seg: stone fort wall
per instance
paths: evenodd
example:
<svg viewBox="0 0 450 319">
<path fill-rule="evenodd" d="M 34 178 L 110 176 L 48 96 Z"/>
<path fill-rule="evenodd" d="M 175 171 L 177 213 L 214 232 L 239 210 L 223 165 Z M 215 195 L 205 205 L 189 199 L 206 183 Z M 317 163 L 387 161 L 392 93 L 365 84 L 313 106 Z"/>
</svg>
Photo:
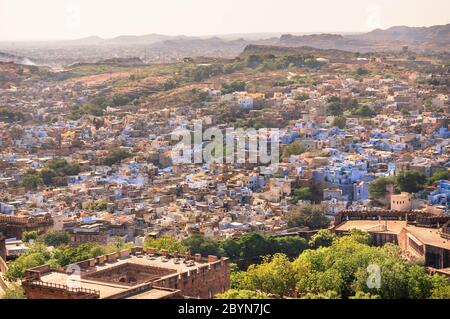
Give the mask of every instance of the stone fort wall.
<svg viewBox="0 0 450 319">
<path fill-rule="evenodd" d="M 159 288 L 165 290 L 178 291 L 181 295 L 189 297 L 206 299 L 213 298 L 216 294 L 224 292 L 230 288 L 230 275 L 229 258 L 223 258 L 219 259 L 215 256 L 204 257 L 199 254 L 192 255 L 176 253 L 170 254 L 166 251 L 159 252 L 152 248 L 135 247 L 133 248 L 90 259 L 77 263 L 81 270 L 82 279 L 86 273 L 95 274 L 95 265 L 103 265 L 107 262 L 113 262 L 119 259 L 126 258 L 131 255 L 150 254 L 174 258 L 180 257 L 205 263 L 199 267 L 182 273 L 176 273 L 163 279 L 158 279 L 152 282 L 148 287 Z M 28 298 L 39 299 L 80 299 L 99 298 L 98 292 L 94 291 L 82 291 L 71 289 L 65 286 L 59 285 L 48 285 L 40 280 L 40 276 L 48 272 L 55 271 L 65 272 L 64 269 L 55 270 L 48 265 L 45 265 L 27 270 L 22 285 Z M 121 293 L 116 296 L 110 296 L 109 299 L 119 298 L 123 298 L 134 292 L 134 289 L 130 289 L 129 293 Z"/>
</svg>

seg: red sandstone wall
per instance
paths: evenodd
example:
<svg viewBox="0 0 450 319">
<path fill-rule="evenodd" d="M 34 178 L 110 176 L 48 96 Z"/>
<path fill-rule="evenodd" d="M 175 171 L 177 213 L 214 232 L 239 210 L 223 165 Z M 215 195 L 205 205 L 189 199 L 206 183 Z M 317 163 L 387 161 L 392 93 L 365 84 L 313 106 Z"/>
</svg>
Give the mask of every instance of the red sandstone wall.
<svg viewBox="0 0 450 319">
<path fill-rule="evenodd" d="M 195 269 L 189 272 L 178 275 L 162 280 L 157 281 L 153 284 L 156 288 L 158 286 L 175 289 L 179 289 L 183 295 L 205 299 L 213 298 L 217 294 L 221 293 L 230 288 L 230 277 L 229 260 L 222 260 L 211 265 L 211 268 L 207 265 L 198 269 Z"/>
<path fill-rule="evenodd" d="M 84 294 L 74 293 L 66 290 L 54 288 L 34 287 L 29 287 L 24 284 L 23 288 L 28 299 L 96 299 L 92 296 L 88 297 Z"/>
</svg>

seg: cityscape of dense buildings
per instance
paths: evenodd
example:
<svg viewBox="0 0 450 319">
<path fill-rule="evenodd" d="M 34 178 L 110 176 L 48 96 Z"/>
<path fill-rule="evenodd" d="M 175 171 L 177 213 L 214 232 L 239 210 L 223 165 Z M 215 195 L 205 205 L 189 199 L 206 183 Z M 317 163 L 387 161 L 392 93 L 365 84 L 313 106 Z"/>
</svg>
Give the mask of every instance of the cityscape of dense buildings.
<svg viewBox="0 0 450 319">
<path fill-rule="evenodd" d="M 414 50 L 400 43 L 388 49 L 358 52 L 295 45 L 310 38 L 283 37 L 285 46 L 277 42 L 247 45 L 236 57 L 227 52 L 207 58 L 200 51 L 184 57 L 184 51 L 163 61 L 138 57 L 109 57 L 95 61 L 84 60 L 70 65 L 31 65 L 0 61 L 0 295 L 5 298 L 54 299 L 126 299 L 301 298 L 305 299 L 450 298 L 450 56 L 448 51 Z M 266 142 L 271 161 L 262 161 L 261 146 Z M 450 44 L 449 24 L 442 43 Z M 210 129 L 220 141 L 212 147 Z M 246 133 L 246 140 L 240 140 L 236 128 Z M 256 150 L 251 147 L 252 139 L 259 141 Z M 190 141 L 180 147 L 181 136 Z"/>
</svg>

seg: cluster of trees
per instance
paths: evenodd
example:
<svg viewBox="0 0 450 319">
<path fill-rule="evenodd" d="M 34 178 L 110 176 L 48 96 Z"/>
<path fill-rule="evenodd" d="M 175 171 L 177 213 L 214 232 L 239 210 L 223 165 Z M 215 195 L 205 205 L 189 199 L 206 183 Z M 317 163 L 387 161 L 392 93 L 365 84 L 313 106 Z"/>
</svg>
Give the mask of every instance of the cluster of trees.
<svg viewBox="0 0 450 319">
<path fill-rule="evenodd" d="M 211 100 L 210 96 L 209 96 L 208 92 L 194 88 L 190 92 L 193 98 L 192 97 L 192 102 L 191 106 L 194 108 L 198 108 L 202 106 L 204 102 L 207 102 Z"/>
<path fill-rule="evenodd" d="M 322 64 L 316 60 L 314 56 L 310 55 L 278 55 L 278 56 L 271 54 L 259 55 L 253 54 L 248 56 L 243 62 L 246 67 L 256 69 L 254 68 L 259 68 L 263 70 L 276 70 L 285 69 L 291 67 L 321 68 Z"/>
<path fill-rule="evenodd" d="M 327 115 L 331 115 L 340 117 L 342 122 L 344 118 L 342 114 L 348 110 L 353 116 L 368 117 L 372 117 L 378 114 L 373 109 L 365 104 L 360 106 L 356 99 L 340 98 L 336 96 L 333 96 L 328 99 Z"/>
<path fill-rule="evenodd" d="M 24 291 L 22 287 L 18 284 L 11 284 L 5 292 L 1 299 L 26 299 L 26 296 Z"/>
<path fill-rule="evenodd" d="M 291 79 L 283 78 L 276 78 L 272 80 L 272 85 L 275 87 L 282 87 L 289 86 L 295 84 L 295 81 Z"/>
<path fill-rule="evenodd" d="M 233 271 L 231 278 L 232 290 L 218 296 L 222 298 L 240 298 L 250 296 L 247 292 L 252 291 L 264 296 L 279 297 L 289 296 L 310 299 L 335 299 L 340 298 L 363 299 L 413 299 L 436 298 L 450 298 L 450 282 L 446 278 L 436 275 L 428 275 L 423 267 L 400 259 L 399 247 L 390 244 L 380 247 L 369 247 L 370 235 L 359 231 L 352 231 L 349 236 L 337 238 L 330 236 L 328 244 L 313 250 L 305 250 L 293 262 L 285 254 L 276 254 L 270 258 L 266 258 L 263 263 L 250 266 L 247 271 Z"/>
<path fill-rule="evenodd" d="M 174 80 L 168 80 L 161 85 L 161 90 L 166 91 L 172 90 L 178 87 L 179 84 Z"/>
<path fill-rule="evenodd" d="M 370 71 L 362 67 L 359 67 L 356 71 L 356 75 L 360 77 L 362 77 L 366 75 L 370 74 Z"/>
<path fill-rule="evenodd" d="M 338 127 L 340 129 L 344 129 L 346 126 L 346 122 L 347 120 L 345 116 L 336 116 L 333 120 L 331 124 L 331 127 Z"/>
<path fill-rule="evenodd" d="M 286 146 L 283 151 L 282 156 L 284 158 L 288 158 L 292 155 L 299 155 L 305 153 L 307 150 L 307 148 L 302 144 L 298 142 L 294 142 Z"/>
<path fill-rule="evenodd" d="M 310 99 L 309 94 L 305 93 L 300 93 L 295 95 L 295 100 L 301 101 L 305 101 L 309 99 Z"/>
<path fill-rule="evenodd" d="M 71 111 L 69 115 L 69 118 L 73 120 L 77 120 L 81 118 L 85 115 L 90 115 L 99 117 L 104 115 L 104 113 L 107 107 L 102 105 L 90 103 L 85 103 L 87 104 L 78 105 L 71 109 Z"/>
<path fill-rule="evenodd" d="M 107 202 L 100 200 L 88 205 L 86 208 L 86 209 L 94 211 L 105 211 L 107 208 Z"/>
<path fill-rule="evenodd" d="M 221 294 L 216 295 L 215 298 L 220 299 L 268 299 L 270 298 L 268 294 L 263 293 L 255 291 L 242 289 L 231 289 Z"/>
<path fill-rule="evenodd" d="M 313 199 L 313 195 L 311 190 L 310 187 L 301 187 L 296 189 L 295 189 L 293 193 L 294 200 L 297 202 L 300 200 L 311 200 Z"/>
<path fill-rule="evenodd" d="M 375 197 L 381 197 L 387 194 L 386 185 L 393 185 L 395 192 L 401 192 L 416 193 L 424 189 L 427 183 L 431 185 L 433 183 L 439 180 L 444 180 L 449 179 L 450 176 L 448 170 L 439 170 L 434 173 L 428 180 L 422 172 L 416 171 L 403 171 L 395 177 L 380 177 L 371 182 L 369 186 L 369 192 L 371 196 Z"/>
<path fill-rule="evenodd" d="M 47 246 L 51 246 L 55 247 L 69 244 L 70 238 L 68 233 L 64 231 L 50 231 L 45 233 L 41 235 L 38 235 L 37 231 L 26 231 L 22 233 L 22 241 L 25 243 L 30 243 L 31 241 L 44 244 Z"/>
<path fill-rule="evenodd" d="M 115 95 L 111 97 L 102 96 L 98 96 L 92 99 L 87 103 L 80 105 L 75 106 L 71 111 L 68 117 L 73 120 L 77 120 L 86 115 L 90 115 L 98 117 L 103 116 L 105 111 L 108 106 L 123 106 L 128 104 L 132 102 L 137 96 L 131 95 Z"/>
<path fill-rule="evenodd" d="M 248 68 L 252 69 L 271 70 L 278 70 L 293 67 L 319 68 L 323 65 L 311 55 L 279 55 L 267 54 L 261 55 L 253 54 L 229 64 L 222 64 L 218 63 L 197 65 L 191 63 L 182 69 L 180 82 L 200 82 L 215 76 L 234 73 L 234 72 Z"/>
<path fill-rule="evenodd" d="M 122 149 L 114 149 L 110 151 L 109 151 L 108 155 L 103 159 L 103 163 L 108 166 L 111 166 L 115 164 L 119 163 L 123 160 L 134 156 L 134 155 L 126 150 Z"/>
<path fill-rule="evenodd" d="M 224 66 L 221 64 L 209 64 L 205 65 L 191 65 L 187 67 L 182 70 L 182 75 L 185 82 L 200 82 L 209 78 L 223 74 L 224 74 Z"/>
<path fill-rule="evenodd" d="M 223 248 L 224 255 L 235 261 L 242 260 L 259 260 L 261 256 L 273 255 L 273 254 L 281 252 L 289 256 L 295 256 L 304 250 L 308 248 L 308 242 L 303 238 L 295 236 L 279 237 L 271 237 L 256 233 L 250 233 L 236 239 L 226 239 L 220 243 L 222 250 Z"/>
<path fill-rule="evenodd" d="M 114 238 L 108 246 L 90 243 L 82 244 L 76 247 L 67 245 L 66 235 L 61 232 L 56 232 L 43 235 L 42 240 L 38 240 L 29 246 L 28 250 L 9 265 L 9 269 L 4 275 L 8 281 L 13 282 L 23 277 L 27 269 L 50 263 L 51 267 L 59 268 L 88 259 L 97 257 L 105 254 L 122 250 L 131 247 L 133 244 L 125 243 L 119 238 Z M 56 247 L 50 250 L 46 245 Z"/>
<path fill-rule="evenodd" d="M 179 241 L 172 237 L 168 236 L 160 236 L 162 237 L 155 238 L 151 237 L 147 237 L 144 243 L 144 247 L 148 248 L 151 247 L 156 249 L 159 251 L 166 249 L 169 253 L 178 252 L 185 252 L 189 249 L 180 241 Z"/>
<path fill-rule="evenodd" d="M 246 83 L 243 81 L 234 81 L 230 83 L 229 84 L 225 83 L 222 85 L 222 89 L 221 90 L 223 94 L 227 94 L 235 92 L 241 92 L 246 90 Z"/>
<path fill-rule="evenodd" d="M 396 181 L 395 177 L 380 177 L 372 181 L 369 185 L 369 194 L 373 197 L 377 198 L 382 197 L 386 195 L 388 191 L 387 188 L 388 185 L 395 185 Z"/>
<path fill-rule="evenodd" d="M 364 117 L 372 117 L 378 114 L 371 108 L 367 105 L 362 105 L 352 112 L 352 115 Z"/>
<path fill-rule="evenodd" d="M 256 118 L 248 118 L 246 119 L 238 119 L 236 122 L 236 127 L 241 128 L 247 129 L 249 128 L 253 128 L 257 130 L 262 128 L 266 127 L 262 121 Z"/>
<path fill-rule="evenodd" d="M 80 174 L 80 166 L 76 163 L 70 163 L 63 159 L 59 158 L 55 158 L 46 163 L 46 165 L 42 169 L 38 171 L 34 170 L 28 170 L 24 175 L 22 179 L 22 185 L 30 189 L 34 189 L 40 185 L 53 186 L 67 186 L 67 176 L 72 176 Z"/>
<path fill-rule="evenodd" d="M 0 121 L 10 123 L 18 122 L 22 122 L 26 120 L 26 118 L 25 114 L 19 111 L 15 111 L 8 108 L 6 108 L 0 110 Z"/>
<path fill-rule="evenodd" d="M 150 237 L 147 238 L 144 244 L 145 247 L 153 247 L 160 251 L 165 249 L 171 252 L 177 251 L 182 252 L 199 253 L 203 256 L 211 255 L 215 255 L 219 257 L 226 256 L 230 258 L 234 261 L 253 261 L 257 260 L 262 256 L 271 255 L 280 252 L 292 257 L 297 256 L 300 252 L 309 247 L 307 241 L 303 238 L 295 236 L 279 237 L 270 237 L 256 232 L 252 232 L 238 238 L 232 238 L 219 241 L 196 234 L 191 236 L 183 241 L 179 241 L 172 237 L 164 236 L 155 239 Z"/>
<path fill-rule="evenodd" d="M 286 218 L 287 223 L 289 227 L 305 227 L 313 230 L 318 229 L 326 228 L 330 225 L 330 221 L 326 215 L 326 211 L 324 205 L 311 204 L 313 205 L 293 206 Z"/>
<path fill-rule="evenodd" d="M 416 193 L 424 189 L 424 185 L 426 184 L 426 176 L 422 173 L 418 171 L 402 171 L 396 178 L 396 184 L 399 190 L 402 192 Z"/>
<path fill-rule="evenodd" d="M 438 170 L 432 174 L 433 175 L 429 178 L 428 182 L 430 185 L 437 181 L 442 180 L 450 180 L 450 171 L 442 169 L 443 170 Z"/>
</svg>

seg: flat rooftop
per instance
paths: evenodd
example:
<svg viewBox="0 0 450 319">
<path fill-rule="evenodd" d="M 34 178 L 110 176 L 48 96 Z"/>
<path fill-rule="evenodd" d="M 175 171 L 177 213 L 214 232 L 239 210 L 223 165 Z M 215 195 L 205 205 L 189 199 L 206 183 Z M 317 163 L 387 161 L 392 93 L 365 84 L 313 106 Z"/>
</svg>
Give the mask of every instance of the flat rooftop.
<svg viewBox="0 0 450 319">
<path fill-rule="evenodd" d="M 440 236 L 439 229 L 412 226 L 408 226 L 407 231 L 422 242 L 427 245 L 447 249 L 445 250 L 450 250 L 450 240 L 444 238 Z"/>
<path fill-rule="evenodd" d="M 48 283 L 63 285 L 75 288 L 81 288 L 97 290 L 100 292 L 100 298 L 105 298 L 126 291 L 143 283 L 141 282 L 121 282 L 116 277 L 121 274 L 115 273 L 115 269 L 120 269 L 120 266 L 127 267 L 127 265 L 135 265 L 149 267 L 149 272 L 156 271 L 154 276 L 142 279 L 144 282 L 150 282 L 172 276 L 177 273 L 183 273 L 191 270 L 195 270 L 199 267 L 208 264 L 204 262 L 193 262 L 192 266 L 185 265 L 183 258 L 179 258 L 176 264 L 177 258 L 166 258 L 162 256 L 157 256 L 141 255 L 139 256 L 131 255 L 128 257 L 122 258 L 112 262 L 107 262 L 102 265 L 97 265 L 87 272 L 82 272 L 80 280 L 75 276 L 65 273 L 54 271 L 41 274 L 41 281 Z M 153 289 L 133 296 L 134 299 L 149 299 L 158 298 L 173 293 L 162 290 Z M 108 272 L 110 269 L 113 273 L 113 275 L 106 274 L 96 279 L 96 274 L 102 272 Z M 135 272 L 135 276 L 141 276 L 142 272 Z M 102 279 L 109 276 L 111 277 L 111 281 Z M 158 269 L 163 271 L 157 271 Z"/>
<path fill-rule="evenodd" d="M 100 292 L 100 298 L 105 298 L 130 289 L 130 287 L 124 285 L 120 285 L 100 282 L 94 281 L 90 281 L 82 279 L 79 281 L 75 279 L 71 279 L 69 275 L 65 273 L 53 272 L 49 272 L 41 276 L 41 281 L 48 283 L 54 284 L 65 285 L 71 288 L 79 288 L 97 290 Z"/>
<path fill-rule="evenodd" d="M 440 235 L 439 229 L 433 228 L 419 227 L 412 225 L 405 225 L 405 221 L 395 221 L 387 220 L 389 221 L 369 220 L 348 220 L 339 225 L 335 229 L 334 231 L 347 232 L 353 229 L 357 229 L 369 232 L 370 233 L 378 233 L 398 235 L 405 226 L 408 233 L 409 233 L 426 245 L 442 248 L 450 251 L 450 240 L 442 237 Z"/>
</svg>

